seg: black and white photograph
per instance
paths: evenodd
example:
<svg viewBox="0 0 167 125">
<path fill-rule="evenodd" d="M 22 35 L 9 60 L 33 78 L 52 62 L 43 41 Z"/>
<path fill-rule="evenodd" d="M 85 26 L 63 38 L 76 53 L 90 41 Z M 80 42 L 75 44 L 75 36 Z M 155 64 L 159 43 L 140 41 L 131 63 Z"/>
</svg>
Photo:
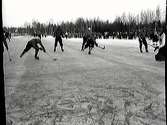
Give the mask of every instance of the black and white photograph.
<svg viewBox="0 0 167 125">
<path fill-rule="evenodd" d="M 165 75 L 166 45 L 166 33 L 167 29 L 166 22 L 166 11 L 167 5 L 166 0 L 2 0 L 2 36 L 1 44 L 3 59 L 3 77 L 1 86 L 1 92 L 4 96 L 4 105 L 0 108 L 5 110 L 5 121 L 4 125 L 166 125 Z"/>
</svg>

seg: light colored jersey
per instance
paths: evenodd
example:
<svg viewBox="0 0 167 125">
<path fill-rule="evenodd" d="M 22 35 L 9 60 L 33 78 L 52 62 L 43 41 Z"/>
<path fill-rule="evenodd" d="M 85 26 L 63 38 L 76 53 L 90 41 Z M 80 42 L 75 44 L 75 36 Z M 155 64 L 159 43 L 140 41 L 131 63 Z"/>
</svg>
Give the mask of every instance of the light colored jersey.
<svg viewBox="0 0 167 125">
<path fill-rule="evenodd" d="M 159 48 L 163 48 L 161 47 L 165 46 L 165 39 L 166 37 L 164 32 L 160 37 L 159 45 L 160 43 Z"/>
</svg>

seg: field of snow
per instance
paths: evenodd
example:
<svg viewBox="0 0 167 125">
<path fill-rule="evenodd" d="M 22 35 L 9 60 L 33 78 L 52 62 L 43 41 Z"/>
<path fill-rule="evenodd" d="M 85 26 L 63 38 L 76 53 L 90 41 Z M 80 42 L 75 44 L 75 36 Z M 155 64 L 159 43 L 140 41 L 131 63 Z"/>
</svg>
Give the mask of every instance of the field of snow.
<svg viewBox="0 0 167 125">
<path fill-rule="evenodd" d="M 165 62 L 156 62 L 154 58 L 156 52 L 153 52 L 153 48 L 149 47 L 149 53 L 139 53 L 138 40 L 98 39 L 96 42 L 107 47 L 103 50 L 98 48 L 93 49 L 92 54 L 88 56 L 88 50 L 80 51 L 81 49 L 82 39 L 71 38 L 69 39 L 63 39 L 64 47 L 64 51 L 62 53 L 58 43 L 57 52 L 53 53 L 54 38 L 50 36 L 42 38 L 42 42 L 50 56 L 40 51 L 39 54 L 40 60 L 34 60 L 34 50 L 32 49 L 21 58 L 19 57 L 27 42 L 32 37 L 28 36 L 16 36 L 18 37 L 13 37 L 11 42 L 8 42 L 12 61 L 10 63 L 6 49 L 4 53 L 5 91 L 6 97 L 6 101 L 7 119 L 8 125 L 12 122 L 17 125 L 147 125 L 166 125 L 165 94 Z M 53 62 L 53 58 L 57 58 L 57 60 Z"/>
</svg>

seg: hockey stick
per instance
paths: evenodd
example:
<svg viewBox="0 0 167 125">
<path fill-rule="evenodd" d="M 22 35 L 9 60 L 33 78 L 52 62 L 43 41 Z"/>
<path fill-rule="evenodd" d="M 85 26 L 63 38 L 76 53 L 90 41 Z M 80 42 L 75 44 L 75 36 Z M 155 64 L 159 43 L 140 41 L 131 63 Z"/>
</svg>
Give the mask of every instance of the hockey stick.
<svg viewBox="0 0 167 125">
<path fill-rule="evenodd" d="M 105 46 L 102 47 L 98 45 L 97 47 L 103 49 L 105 49 Z"/>
<path fill-rule="evenodd" d="M 15 52 L 18 56 L 19 54 L 17 53 L 19 52 L 15 50 L 17 50 L 14 42 L 16 41 L 13 39 L 11 39 L 11 43 L 12 43 L 14 50 L 14 54 Z"/>
<path fill-rule="evenodd" d="M 156 47 L 150 44 L 147 44 L 154 48 L 154 52 L 158 49 L 160 48 L 157 46 Z"/>
<path fill-rule="evenodd" d="M 44 53 L 54 61 L 58 60 L 56 59 L 58 58 L 54 58 L 50 55 L 48 55 L 50 54 L 46 52 Z"/>
<path fill-rule="evenodd" d="M 12 61 L 9 51 L 7 50 L 9 59 L 10 63 Z"/>
<path fill-rule="evenodd" d="M 147 44 L 150 46 L 154 48 L 156 48 L 156 47 L 150 44 Z"/>
</svg>

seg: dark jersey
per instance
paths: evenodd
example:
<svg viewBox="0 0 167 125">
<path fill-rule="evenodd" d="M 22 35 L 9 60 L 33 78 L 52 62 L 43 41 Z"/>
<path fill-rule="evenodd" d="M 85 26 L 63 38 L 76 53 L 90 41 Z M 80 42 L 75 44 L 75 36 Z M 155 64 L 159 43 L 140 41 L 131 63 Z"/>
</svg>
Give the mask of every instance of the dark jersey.
<svg viewBox="0 0 167 125">
<path fill-rule="evenodd" d="M 5 32 L 5 36 L 6 38 L 10 37 L 10 33 L 9 32 Z"/>
<path fill-rule="evenodd" d="M 32 40 L 28 41 L 28 45 L 30 45 L 35 48 L 39 45 L 38 44 L 41 46 L 44 51 L 45 51 L 45 49 L 40 39 L 36 38 L 33 38 L 35 39 L 30 39 Z"/>
<path fill-rule="evenodd" d="M 159 39 L 158 40 L 158 35 L 153 35 L 153 42 L 157 42 Z"/>
<path fill-rule="evenodd" d="M 8 43 L 7 45 L 5 34 L 3 34 L 2 37 L 2 41 L 7 50 L 8 50 Z M 4 52 L 4 47 L 2 49 Z"/>
<path fill-rule="evenodd" d="M 57 29 L 54 33 L 54 37 L 59 37 L 63 36 L 63 32 L 62 32 L 61 28 L 57 28 Z"/>
</svg>

